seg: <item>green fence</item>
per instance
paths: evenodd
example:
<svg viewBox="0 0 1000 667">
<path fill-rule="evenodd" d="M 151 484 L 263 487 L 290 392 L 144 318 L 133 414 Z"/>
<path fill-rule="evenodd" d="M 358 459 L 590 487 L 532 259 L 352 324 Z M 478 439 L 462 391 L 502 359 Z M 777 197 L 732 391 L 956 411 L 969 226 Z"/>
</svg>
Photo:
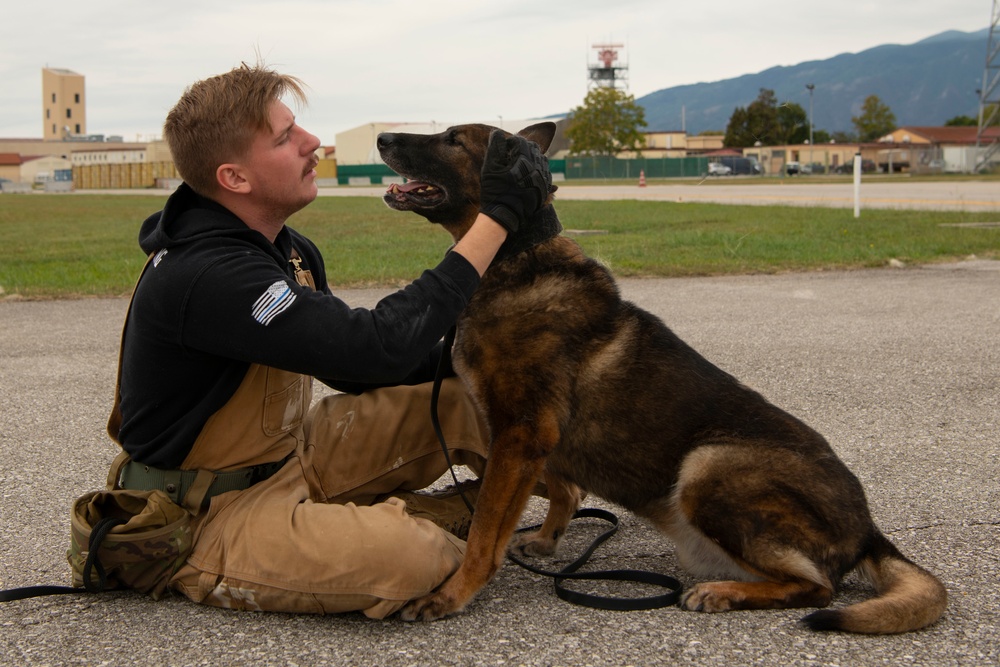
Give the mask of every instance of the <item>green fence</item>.
<svg viewBox="0 0 1000 667">
<path fill-rule="evenodd" d="M 338 164 L 337 171 L 337 180 L 339 185 L 347 185 L 352 183 L 353 179 L 359 179 L 353 181 L 355 183 L 362 183 L 366 177 L 370 184 L 377 185 L 383 183 L 383 178 L 390 177 L 395 177 L 396 175 L 387 165 L 381 164 L 347 165 Z"/>
<path fill-rule="evenodd" d="M 609 157 L 578 156 L 565 159 L 565 173 L 567 179 L 638 179 L 642 173 L 646 178 L 663 178 L 696 177 L 703 175 L 707 172 L 708 158 L 702 157 L 668 158 L 647 158 L 621 159 Z"/>
<path fill-rule="evenodd" d="M 670 158 L 652 158 L 620 159 L 609 157 L 593 157 L 587 156 L 549 160 L 549 168 L 555 174 L 564 173 L 567 180 L 576 179 L 638 179 L 642 172 L 646 178 L 666 178 L 697 177 L 707 173 L 708 158 L 702 157 Z M 375 185 L 382 184 L 384 178 L 395 177 L 395 173 L 384 164 L 346 165 L 339 164 L 337 168 L 337 180 L 340 185 L 367 183 Z"/>
</svg>

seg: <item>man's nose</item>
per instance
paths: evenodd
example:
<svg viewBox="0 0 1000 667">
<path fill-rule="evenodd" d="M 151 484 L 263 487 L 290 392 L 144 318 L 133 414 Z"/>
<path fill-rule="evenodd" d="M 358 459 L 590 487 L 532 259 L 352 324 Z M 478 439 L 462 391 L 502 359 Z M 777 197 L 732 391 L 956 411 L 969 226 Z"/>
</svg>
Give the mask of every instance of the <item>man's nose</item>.
<svg viewBox="0 0 1000 667">
<path fill-rule="evenodd" d="M 307 132 L 306 140 L 304 143 L 306 149 L 305 153 L 311 153 L 318 149 L 321 145 L 321 141 L 317 136 Z"/>
</svg>

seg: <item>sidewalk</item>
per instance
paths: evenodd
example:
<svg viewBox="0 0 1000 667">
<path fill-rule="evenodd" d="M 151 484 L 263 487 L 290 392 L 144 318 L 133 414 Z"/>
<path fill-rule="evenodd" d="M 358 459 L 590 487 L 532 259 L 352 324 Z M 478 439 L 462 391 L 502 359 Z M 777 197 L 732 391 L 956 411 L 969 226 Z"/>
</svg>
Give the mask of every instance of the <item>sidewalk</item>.
<svg viewBox="0 0 1000 667">
<path fill-rule="evenodd" d="M 575 607 L 554 597 L 550 583 L 508 563 L 463 615 L 429 624 L 369 620 L 359 615 L 320 617 L 235 612 L 200 607 L 174 596 L 158 602 L 133 593 L 54 597 L 0 604 L 0 665 L 732 665 L 997 665 L 1000 658 L 1000 262 L 978 261 L 935 267 L 714 278 L 623 280 L 624 295 L 655 313 L 708 358 L 821 431 L 865 485 L 877 523 L 907 556 L 937 574 L 947 586 L 951 602 L 942 621 L 922 632 L 888 638 L 814 633 L 796 623 L 808 610 L 699 614 L 672 608 L 642 612 L 607 612 Z M 67 582 L 68 512 L 72 499 L 103 484 L 114 449 L 103 432 L 113 386 L 124 300 L 0 302 L 0 588 Z M 595 556 L 594 568 L 630 567 L 674 574 L 688 587 L 693 580 L 679 570 L 672 545 L 628 514 L 620 514 L 623 528 Z M 869 597 L 872 592 L 852 575 L 833 602 L 838 606 Z M 353 289 L 340 294 L 353 305 L 371 306 L 383 291 Z M 525 523 L 541 518 L 545 505 L 534 499 Z"/>
</svg>

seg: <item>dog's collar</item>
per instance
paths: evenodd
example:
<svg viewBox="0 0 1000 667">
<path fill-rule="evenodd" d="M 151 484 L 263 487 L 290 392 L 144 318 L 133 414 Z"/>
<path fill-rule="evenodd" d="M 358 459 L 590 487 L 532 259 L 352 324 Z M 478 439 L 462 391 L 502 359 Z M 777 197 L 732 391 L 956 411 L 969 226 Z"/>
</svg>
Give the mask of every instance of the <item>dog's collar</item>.
<svg viewBox="0 0 1000 667">
<path fill-rule="evenodd" d="M 498 251 L 493 261 L 494 264 L 521 253 L 539 244 L 557 236 L 562 232 L 562 227 L 553 206 L 547 205 L 532 219 L 528 221 L 516 232 L 509 234 L 507 238 Z"/>
</svg>

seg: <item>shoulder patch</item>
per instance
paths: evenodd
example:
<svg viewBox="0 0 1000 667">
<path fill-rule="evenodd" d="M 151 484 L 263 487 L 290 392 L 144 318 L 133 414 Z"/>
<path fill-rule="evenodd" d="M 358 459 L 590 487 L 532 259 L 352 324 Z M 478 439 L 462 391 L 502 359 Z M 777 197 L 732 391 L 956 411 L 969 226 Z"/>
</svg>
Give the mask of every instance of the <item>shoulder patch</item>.
<svg viewBox="0 0 1000 667">
<path fill-rule="evenodd" d="M 296 300 L 296 295 L 286 281 L 276 281 L 254 302 L 252 309 L 253 318 L 258 322 L 266 326 L 278 315 L 286 310 Z"/>
</svg>

